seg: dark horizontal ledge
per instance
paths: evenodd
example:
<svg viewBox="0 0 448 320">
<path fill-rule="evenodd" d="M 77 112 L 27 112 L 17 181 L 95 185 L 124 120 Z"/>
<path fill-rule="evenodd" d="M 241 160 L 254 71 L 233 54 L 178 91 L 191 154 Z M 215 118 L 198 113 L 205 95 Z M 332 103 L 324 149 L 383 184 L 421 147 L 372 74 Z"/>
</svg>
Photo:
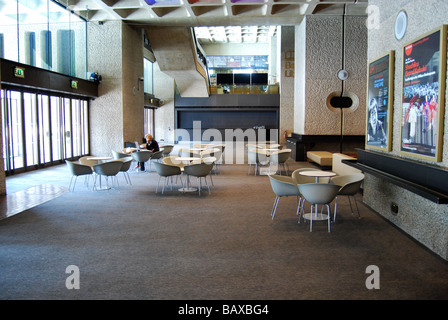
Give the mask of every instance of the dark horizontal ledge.
<svg viewBox="0 0 448 320">
<path fill-rule="evenodd" d="M 435 190 L 413 182 L 386 172 L 377 169 L 361 163 L 357 162 L 357 160 L 342 160 L 342 162 L 348 165 L 358 169 L 366 173 L 368 173 L 388 181 L 394 184 L 412 192 L 421 196 L 435 203 L 440 204 L 448 204 L 448 195 L 439 192 Z"/>
</svg>

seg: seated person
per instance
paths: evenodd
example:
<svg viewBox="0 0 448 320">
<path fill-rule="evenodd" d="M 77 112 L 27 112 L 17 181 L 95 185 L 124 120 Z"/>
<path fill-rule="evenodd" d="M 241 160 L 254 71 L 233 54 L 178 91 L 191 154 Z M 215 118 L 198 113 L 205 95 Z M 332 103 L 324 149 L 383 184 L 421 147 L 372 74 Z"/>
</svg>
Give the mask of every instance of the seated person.
<svg viewBox="0 0 448 320">
<path fill-rule="evenodd" d="M 152 152 L 156 152 L 160 150 L 158 143 L 153 137 L 152 135 L 148 133 L 148 134 L 145 135 L 146 143 L 146 149 Z M 139 163 L 138 165 L 141 171 L 145 171 L 145 164 L 143 163 Z"/>
</svg>

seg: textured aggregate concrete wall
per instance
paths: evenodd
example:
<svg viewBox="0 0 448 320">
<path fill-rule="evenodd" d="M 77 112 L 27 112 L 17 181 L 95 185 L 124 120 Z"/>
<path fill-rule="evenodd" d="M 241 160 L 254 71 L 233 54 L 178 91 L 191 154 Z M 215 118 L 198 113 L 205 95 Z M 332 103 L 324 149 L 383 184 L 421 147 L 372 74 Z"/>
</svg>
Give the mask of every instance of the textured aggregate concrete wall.
<svg viewBox="0 0 448 320">
<path fill-rule="evenodd" d="M 295 63 L 295 28 L 292 26 L 281 26 L 281 45 L 280 50 L 281 62 L 280 73 L 281 71 L 280 80 L 280 103 L 279 136 L 279 143 L 286 143 L 283 134 L 286 130 L 288 134 L 294 131 L 294 99 L 295 93 L 294 88 L 295 76 L 289 77 L 285 75 L 286 67 L 286 63 L 291 62 Z M 288 53 L 292 53 L 293 60 L 287 60 Z"/>
<path fill-rule="evenodd" d="M 0 195 L 5 195 L 7 191 L 6 188 L 6 179 L 5 174 L 3 157 L 0 157 Z M 0 132 L 0 150 L 3 150 L 3 134 L 1 129 Z M 2 123 L 2 116 L 0 112 L 0 123 Z M 0 84 L 1 82 L 1 70 L 0 71 Z M 0 86 L 0 91 L 1 89 L 1 84 Z M 0 68 L 1 69 L 1 65 Z"/>
<path fill-rule="evenodd" d="M 372 27 L 368 32 L 368 61 L 373 60 L 393 50 L 395 51 L 395 92 L 392 98 L 394 106 L 393 115 L 393 150 L 389 154 L 399 156 L 401 137 L 401 100 L 402 78 L 402 49 L 405 44 L 436 28 L 448 23 L 448 2 L 440 0 L 416 0 L 412 1 L 406 0 L 393 1 L 385 0 L 370 0 L 368 4 L 376 7 L 380 16 L 371 18 Z M 398 227 L 439 255 L 448 261 L 448 206 L 435 204 L 413 193 L 368 174 L 364 183 L 364 202 Z M 394 28 L 396 16 L 402 8 L 406 11 L 408 18 L 408 26 L 406 34 L 402 40 L 397 40 L 394 35 Z M 443 158 L 441 162 L 437 163 L 421 160 L 413 160 L 444 168 L 448 167 L 448 156 L 447 152 L 448 140 L 447 130 L 448 125 L 445 111 L 444 128 L 445 126 Z M 399 210 L 395 216 L 390 209 L 391 203 L 397 203 Z"/>
<path fill-rule="evenodd" d="M 119 21 L 108 21 L 102 25 L 89 24 L 89 70 L 96 71 L 102 76 L 102 81 L 98 87 L 99 97 L 91 102 L 90 109 L 90 137 L 91 155 L 110 156 L 112 150 L 122 151 L 125 141 L 141 141 L 144 135 L 143 128 L 143 83 L 138 84 L 138 78 L 143 76 L 143 51 L 141 34 L 137 31 Z"/>
<path fill-rule="evenodd" d="M 327 97 L 333 93 L 350 92 L 354 94 L 359 102 L 359 107 L 344 111 L 344 121 L 343 131 L 344 135 L 363 135 L 365 131 L 366 62 L 367 48 L 367 30 L 364 17 L 347 16 L 345 22 L 342 16 L 308 16 L 297 29 L 296 46 L 298 52 L 296 64 L 296 95 L 296 106 L 295 127 L 296 133 L 311 135 L 339 135 L 341 131 L 341 117 L 339 109 L 335 112 L 327 107 Z M 338 71 L 343 68 L 349 72 L 349 78 L 343 82 L 337 77 Z"/>
</svg>

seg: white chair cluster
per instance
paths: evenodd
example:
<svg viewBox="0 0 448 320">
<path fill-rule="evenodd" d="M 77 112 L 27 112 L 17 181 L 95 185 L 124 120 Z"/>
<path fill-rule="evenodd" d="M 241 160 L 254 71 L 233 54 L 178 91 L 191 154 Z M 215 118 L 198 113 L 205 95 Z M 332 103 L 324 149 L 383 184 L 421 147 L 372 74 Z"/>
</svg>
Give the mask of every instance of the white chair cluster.
<svg viewBox="0 0 448 320">
<path fill-rule="evenodd" d="M 202 158 L 198 157 L 188 163 L 180 160 L 175 160 L 179 158 L 175 156 L 169 156 L 162 159 L 162 161 L 154 164 L 159 177 L 158 186 L 157 184 L 156 192 L 157 194 L 161 179 L 165 181 L 162 188 L 162 195 L 165 187 L 170 181 L 171 191 L 174 185 L 173 178 L 176 177 L 176 184 L 178 179 L 181 181 L 181 191 L 184 192 L 190 188 L 190 177 L 197 177 L 198 188 L 197 188 L 199 195 L 201 194 L 202 184 L 202 180 L 203 178 L 210 195 L 211 191 L 206 178 L 209 177 L 213 186 L 213 181 L 210 174 L 216 162 L 216 157 L 210 157 Z M 181 176 L 186 175 L 186 185 L 185 187 Z"/>
<path fill-rule="evenodd" d="M 118 183 L 117 176 L 121 171 L 125 177 L 125 181 L 129 184 L 132 185 L 130 177 L 128 172 L 134 159 L 128 155 L 116 152 L 113 152 L 113 160 L 99 163 L 97 160 L 90 160 L 91 156 L 85 156 L 80 158 L 79 161 L 72 161 L 66 160 L 66 163 L 72 176 L 69 185 L 69 191 L 74 191 L 76 182 L 78 176 L 85 176 L 85 184 L 88 188 L 88 181 L 91 176 L 93 180 L 93 190 L 97 190 L 102 189 L 101 182 L 101 177 L 106 178 L 106 185 L 105 189 L 118 188 L 119 184 Z M 98 189 L 98 179 L 100 185 Z M 111 184 L 109 184 L 109 180 L 111 180 Z"/>
<path fill-rule="evenodd" d="M 282 149 L 282 146 L 280 144 L 270 143 L 252 144 L 250 143 L 246 145 L 247 147 L 247 156 L 249 168 L 248 175 L 251 173 L 252 166 L 254 166 L 254 175 L 260 174 L 260 166 L 277 165 L 277 172 L 282 173 L 281 167 L 282 165 L 286 176 L 290 175 L 289 174 L 289 168 L 287 162 L 291 154 L 292 150 L 290 149 Z"/>
<path fill-rule="evenodd" d="M 312 230 L 313 224 L 313 220 L 327 220 L 329 233 L 331 229 L 330 223 L 331 219 L 330 202 L 335 202 L 334 208 L 333 222 L 336 222 L 337 208 L 337 200 L 338 196 L 347 196 L 349 200 L 352 213 L 353 215 L 353 209 L 351 204 L 350 197 L 354 198 L 357 210 L 358 216 L 360 218 L 359 210 L 355 196 L 359 191 L 365 176 L 361 173 L 356 173 L 328 178 L 320 178 L 317 184 L 314 178 L 300 175 L 300 171 L 320 170 L 313 168 L 296 169 L 291 176 L 284 176 L 276 174 L 269 175 L 271 186 L 274 193 L 276 195 L 271 213 L 272 219 L 274 219 L 278 206 L 281 197 L 295 196 L 298 202 L 296 215 L 299 215 L 299 224 L 304 215 L 304 205 L 307 200 L 311 205 L 311 213 L 307 214 L 305 218 L 310 221 L 310 233 Z M 323 215 L 323 209 L 318 213 L 318 205 L 327 207 L 327 214 Z"/>
</svg>

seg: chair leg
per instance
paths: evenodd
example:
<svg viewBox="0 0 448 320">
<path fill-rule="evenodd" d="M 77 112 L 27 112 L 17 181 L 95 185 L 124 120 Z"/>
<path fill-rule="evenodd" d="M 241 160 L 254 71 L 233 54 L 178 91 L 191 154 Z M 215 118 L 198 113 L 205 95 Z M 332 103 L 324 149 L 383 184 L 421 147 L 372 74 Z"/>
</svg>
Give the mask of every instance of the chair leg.
<svg viewBox="0 0 448 320">
<path fill-rule="evenodd" d="M 305 199 L 302 199 L 300 196 L 300 203 L 299 218 L 298 223 L 301 223 L 303 211 L 304 209 Z"/>
<path fill-rule="evenodd" d="M 326 204 L 327 208 L 328 218 L 327 216 L 328 226 L 328 232 L 330 232 L 330 230 L 331 226 L 330 228 L 331 222 L 330 224 L 331 216 L 331 210 L 329 204 Z"/>
<path fill-rule="evenodd" d="M 75 183 L 76 183 L 77 176 L 72 176 L 70 180 L 69 187 L 69 191 L 70 191 L 72 183 L 74 177 L 75 179 Z M 74 187 L 75 185 L 74 183 L 73 185 L 73 189 L 71 191 L 74 191 Z"/>
<path fill-rule="evenodd" d="M 274 202 L 273 210 L 272 208 L 271 213 L 271 214 L 273 220 L 277 209 L 280 198 L 277 194 Z"/>
<path fill-rule="evenodd" d="M 208 175 L 210 178 L 212 186 L 214 186 L 213 179 L 212 180 L 212 175 L 210 174 Z M 207 177 L 206 175 L 205 180 Z"/>
<path fill-rule="evenodd" d="M 210 194 L 211 194 L 210 187 L 207 182 L 207 177 L 205 176 L 204 178 L 206 186 L 207 186 L 209 193 Z"/>
<path fill-rule="evenodd" d="M 158 189 L 161 178 L 161 176 L 159 176 L 158 183 L 156 189 L 156 194 L 158 191 Z"/>
<path fill-rule="evenodd" d="M 180 175 L 179 174 L 179 178 L 181 182 L 182 193 L 183 192 L 185 194 L 184 186 L 183 181 Z M 177 182 L 177 177 L 176 180 Z"/>
<path fill-rule="evenodd" d="M 297 200 L 298 204 L 296 215 L 299 215 L 301 204 L 302 198 L 299 196 L 297 196 Z M 300 221 L 299 222 L 300 224 Z"/>
<path fill-rule="evenodd" d="M 334 215 L 333 222 L 337 221 L 336 220 L 337 210 L 337 196 L 335 199 L 335 206 Z"/>
<path fill-rule="evenodd" d="M 169 177 L 168 179 L 168 177 L 164 177 L 164 181 L 162 185 L 162 195 L 164 193 L 165 185 L 167 185 Z"/>
<path fill-rule="evenodd" d="M 311 204 L 311 208 L 310 213 L 311 211 L 310 216 L 310 232 L 312 232 L 313 216 L 313 210 L 314 206 L 315 205 Z M 317 212 L 317 209 L 316 210 Z"/>
<path fill-rule="evenodd" d="M 288 176 L 289 174 L 289 167 L 287 163 L 285 161 L 283 164 L 285 171 L 285 175 Z"/>
<path fill-rule="evenodd" d="M 358 215 L 359 220 L 361 218 L 360 215 L 360 214 L 356 198 L 356 195 L 353 196 L 355 203 Z"/>
</svg>

